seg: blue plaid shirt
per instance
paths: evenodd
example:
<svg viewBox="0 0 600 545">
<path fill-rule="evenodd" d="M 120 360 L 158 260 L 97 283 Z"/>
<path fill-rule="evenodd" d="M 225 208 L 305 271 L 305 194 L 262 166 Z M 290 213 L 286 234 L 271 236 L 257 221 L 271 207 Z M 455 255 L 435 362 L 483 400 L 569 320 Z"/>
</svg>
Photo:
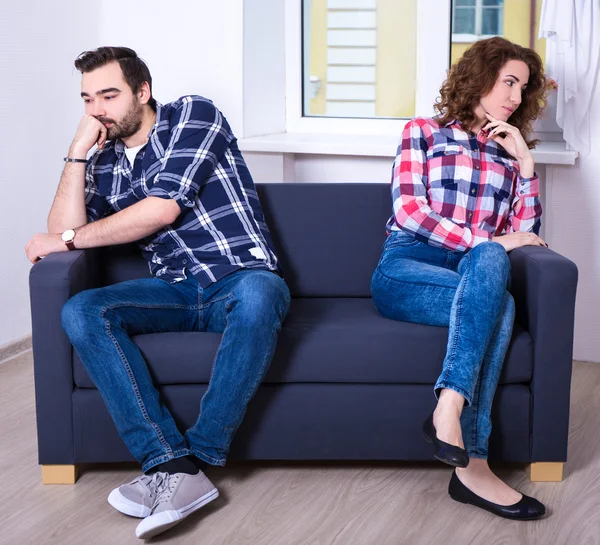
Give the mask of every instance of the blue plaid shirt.
<svg viewBox="0 0 600 545">
<path fill-rule="evenodd" d="M 278 272 L 278 260 L 273 250 L 272 240 L 265 222 L 253 181 L 227 121 L 211 101 L 199 96 L 186 96 L 166 105 L 157 104 L 156 121 L 149 135 L 149 141 L 138 153 L 132 167 L 129 163 L 122 140 L 110 141 L 89 160 L 86 172 L 86 206 L 89 221 L 94 221 L 121 210 L 149 196 L 176 200 L 182 211 L 175 222 L 138 242 L 152 274 L 170 282 L 177 282 L 192 274 L 203 288 L 241 268 L 264 269 Z"/>
</svg>

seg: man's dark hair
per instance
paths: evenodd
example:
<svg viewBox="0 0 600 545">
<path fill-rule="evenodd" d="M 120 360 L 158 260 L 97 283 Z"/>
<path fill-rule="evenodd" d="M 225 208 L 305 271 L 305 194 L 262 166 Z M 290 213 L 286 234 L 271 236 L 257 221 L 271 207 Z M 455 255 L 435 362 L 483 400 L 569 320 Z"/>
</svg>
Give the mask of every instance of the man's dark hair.
<svg viewBox="0 0 600 545">
<path fill-rule="evenodd" d="M 156 101 L 152 95 L 152 78 L 148 67 L 135 51 L 126 47 L 100 47 L 95 50 L 87 51 L 80 54 L 74 62 L 75 68 L 82 73 L 90 72 L 107 64 L 114 61 L 118 62 L 122 71 L 125 80 L 135 94 L 138 92 L 144 82 L 148 82 L 150 90 L 151 97 L 148 103 L 153 110 L 156 111 Z"/>
</svg>

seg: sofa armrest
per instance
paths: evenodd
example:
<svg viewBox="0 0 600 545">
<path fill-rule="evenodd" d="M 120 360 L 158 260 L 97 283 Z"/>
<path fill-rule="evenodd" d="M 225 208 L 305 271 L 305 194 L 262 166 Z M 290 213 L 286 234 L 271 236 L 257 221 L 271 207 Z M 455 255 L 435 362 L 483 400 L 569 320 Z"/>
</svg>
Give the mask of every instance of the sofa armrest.
<svg viewBox="0 0 600 545">
<path fill-rule="evenodd" d="M 573 348 L 574 316 L 578 270 L 572 261 L 546 248 L 527 246 L 513 250 L 509 255 L 512 269 L 512 293 L 516 302 L 517 321 L 529 331 L 534 343 L 534 360 L 532 381 L 530 386 L 532 394 L 531 447 L 531 461 L 564 462 L 567 458 L 568 435 Z"/>
<path fill-rule="evenodd" d="M 96 250 L 75 251 L 50 254 L 32 267 L 29 278 L 32 321 L 32 333 L 39 460 L 40 464 L 74 464 L 72 417 L 72 397 L 73 387 L 72 350 L 70 342 L 62 328 L 61 321 L 62 307 L 71 296 L 86 289 L 99 286 L 100 274 Z"/>
</svg>

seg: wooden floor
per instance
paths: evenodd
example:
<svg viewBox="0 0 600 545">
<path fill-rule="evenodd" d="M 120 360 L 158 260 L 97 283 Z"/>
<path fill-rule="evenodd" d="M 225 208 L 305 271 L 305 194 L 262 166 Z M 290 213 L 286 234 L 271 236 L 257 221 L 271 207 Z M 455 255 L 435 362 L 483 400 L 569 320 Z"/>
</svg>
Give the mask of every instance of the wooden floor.
<svg viewBox="0 0 600 545">
<path fill-rule="evenodd" d="M 512 485 L 544 502 L 549 509 L 549 515 L 541 521 L 519 523 L 498 518 L 472 507 L 452 502 L 445 492 L 451 470 L 434 464 L 358 465 L 242 465 L 212 470 L 209 475 L 220 491 L 221 497 L 168 532 L 153 539 L 155 543 L 218 545 L 253 544 L 424 545 L 448 544 L 517 545 L 600 545 L 600 365 L 576 363 L 574 369 L 569 456 L 565 469 L 565 480 L 560 483 L 530 483 L 522 468 L 497 468 L 499 474 Z M 134 534 L 137 520 L 118 513 L 106 502 L 110 489 L 134 478 L 140 471 L 133 465 L 87 468 L 75 486 L 42 486 L 37 457 L 31 352 L 0 365 L 0 471 L 2 482 L 0 498 L 0 544 L 115 545 L 141 543 Z"/>
</svg>

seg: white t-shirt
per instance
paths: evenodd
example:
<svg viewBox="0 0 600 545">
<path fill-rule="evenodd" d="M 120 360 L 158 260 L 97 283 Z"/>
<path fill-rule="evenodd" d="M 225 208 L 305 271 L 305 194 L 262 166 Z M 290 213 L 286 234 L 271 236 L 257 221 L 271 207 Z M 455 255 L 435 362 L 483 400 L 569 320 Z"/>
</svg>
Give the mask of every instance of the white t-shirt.
<svg viewBox="0 0 600 545">
<path fill-rule="evenodd" d="M 135 159 L 137 155 L 141 148 L 145 146 L 147 144 L 142 144 L 142 145 L 130 148 L 125 147 L 125 149 L 124 150 L 130 164 L 133 167 Z"/>
</svg>

